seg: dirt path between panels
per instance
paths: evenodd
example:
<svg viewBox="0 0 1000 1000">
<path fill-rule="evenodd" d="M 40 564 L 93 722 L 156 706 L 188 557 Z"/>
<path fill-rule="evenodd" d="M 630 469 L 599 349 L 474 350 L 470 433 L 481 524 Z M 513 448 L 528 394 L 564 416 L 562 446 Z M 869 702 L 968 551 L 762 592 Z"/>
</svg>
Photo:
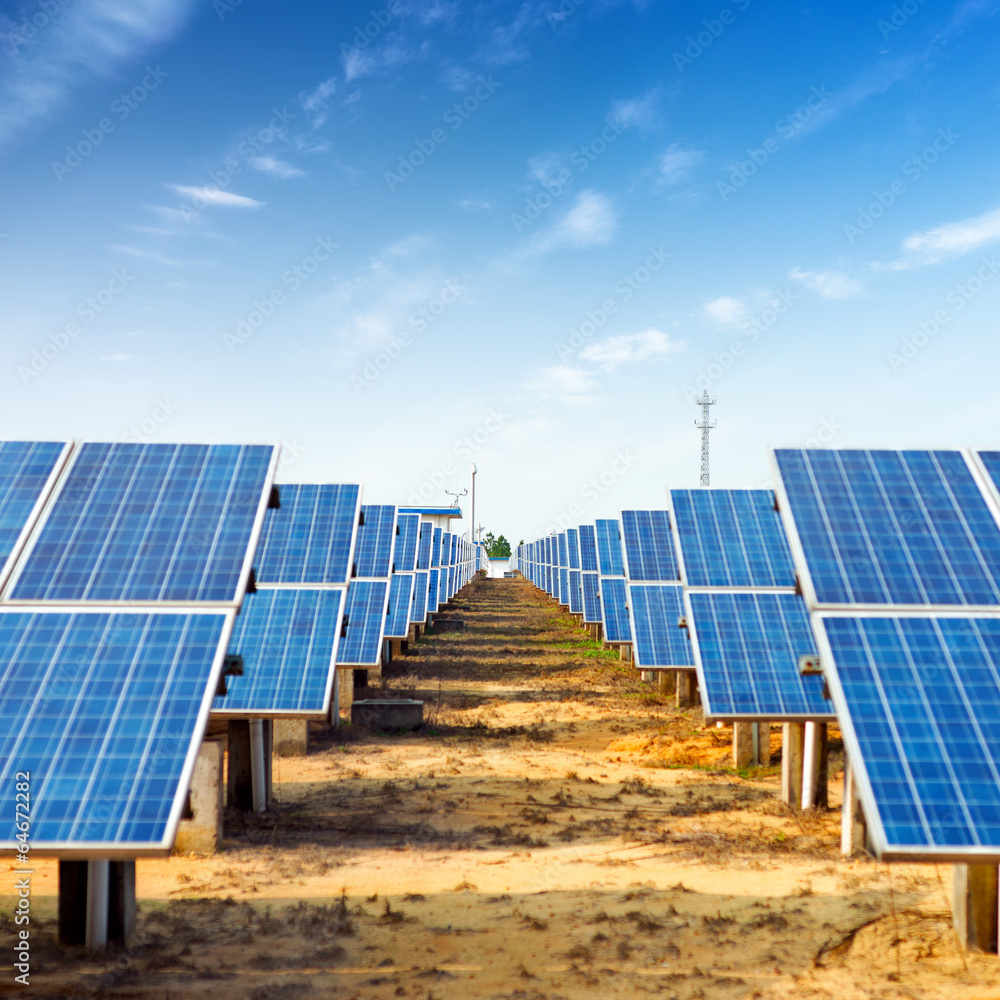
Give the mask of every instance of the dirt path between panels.
<svg viewBox="0 0 1000 1000">
<path fill-rule="evenodd" d="M 995 957 L 960 955 L 949 920 L 949 867 L 892 867 L 839 857 L 839 811 L 795 817 L 780 803 L 778 767 L 738 774 L 727 766 L 730 730 L 704 727 L 699 711 L 678 712 L 641 682 L 635 672 L 593 642 L 546 597 L 522 580 L 475 581 L 454 600 L 449 616 L 465 620 L 464 630 L 425 636 L 379 686 L 425 699 L 427 724 L 421 733 L 395 737 L 350 728 L 322 735 L 308 758 L 275 760 L 276 807 L 262 818 L 231 817 L 225 851 L 212 857 L 181 856 L 138 863 L 139 927 L 128 953 L 99 962 L 54 947 L 54 894 L 34 904 L 50 920 L 35 936 L 31 997 L 230 998 L 367 998 L 576 1000 L 617 997 L 711 998 L 860 997 L 1000 998 L 1000 964 Z M 40 865 L 34 887 L 55 886 L 54 863 Z M 5 962 L 12 929 L 8 919 L 2 928 Z"/>
</svg>

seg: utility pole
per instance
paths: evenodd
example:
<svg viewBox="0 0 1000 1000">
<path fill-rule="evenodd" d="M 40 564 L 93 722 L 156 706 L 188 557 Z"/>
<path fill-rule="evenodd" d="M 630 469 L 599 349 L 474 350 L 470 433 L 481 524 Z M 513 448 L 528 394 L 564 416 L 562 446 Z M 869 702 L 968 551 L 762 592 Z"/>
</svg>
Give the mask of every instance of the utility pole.
<svg viewBox="0 0 1000 1000">
<path fill-rule="evenodd" d="M 717 422 L 710 420 L 710 407 L 716 403 L 715 398 L 710 398 L 706 390 L 704 390 L 702 396 L 695 400 L 696 404 L 702 407 L 702 417 L 700 422 L 696 420 L 695 425 L 702 431 L 701 450 L 701 463 L 700 486 L 709 486 L 710 482 L 709 463 L 709 432 L 716 427 Z"/>
<path fill-rule="evenodd" d="M 475 547 L 476 542 L 475 531 L 475 489 L 477 470 L 477 466 L 473 463 L 471 467 L 471 505 L 470 528 L 470 539 Z"/>
</svg>

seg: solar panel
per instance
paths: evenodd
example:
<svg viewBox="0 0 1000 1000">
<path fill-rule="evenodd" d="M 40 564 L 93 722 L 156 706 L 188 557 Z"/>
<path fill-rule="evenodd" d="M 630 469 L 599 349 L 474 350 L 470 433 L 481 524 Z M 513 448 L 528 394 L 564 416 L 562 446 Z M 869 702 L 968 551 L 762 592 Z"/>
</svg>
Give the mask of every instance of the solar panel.
<svg viewBox="0 0 1000 1000">
<path fill-rule="evenodd" d="M 603 617 L 600 596 L 600 580 L 598 572 L 582 571 L 581 576 L 583 607 L 583 621 L 587 624 L 602 623 Z"/>
<path fill-rule="evenodd" d="M 387 579 L 391 571 L 395 539 L 396 515 L 396 507 L 391 505 L 362 505 L 363 522 L 358 526 L 354 563 L 354 576 L 363 579 Z"/>
<path fill-rule="evenodd" d="M 557 599 L 560 605 L 568 606 L 569 602 L 569 569 L 561 566 L 558 570 L 558 590 Z"/>
<path fill-rule="evenodd" d="M 578 529 L 570 528 L 565 532 L 567 540 L 568 560 L 569 568 L 578 570 L 581 568 L 580 561 L 580 550 Z"/>
<path fill-rule="evenodd" d="M 613 643 L 632 643 L 632 638 L 628 606 L 626 583 L 623 578 L 603 577 L 601 581 L 601 592 L 605 641 Z"/>
<path fill-rule="evenodd" d="M 437 527 L 433 531 L 432 556 L 431 568 L 438 568 L 441 564 L 442 529 Z"/>
<path fill-rule="evenodd" d="M 355 579 L 348 587 L 345 610 L 346 625 L 338 647 L 337 666 L 375 666 L 380 664 L 383 638 L 386 621 L 389 585 L 387 581 Z"/>
<path fill-rule="evenodd" d="M 800 675 L 799 656 L 816 654 L 816 646 L 804 600 L 795 593 L 762 592 L 748 593 L 691 591 L 687 594 L 691 612 L 688 620 L 695 648 L 700 688 L 706 717 L 718 720 L 822 721 L 833 718 L 833 707 L 823 696 L 823 682 L 821 677 Z"/>
<path fill-rule="evenodd" d="M 599 571 L 599 567 L 597 555 L 596 535 L 595 526 L 587 524 L 578 526 L 580 549 L 581 569 L 585 571 Z"/>
<path fill-rule="evenodd" d="M 560 532 L 557 537 L 557 560 L 559 568 L 569 568 L 568 544 L 566 532 Z"/>
<path fill-rule="evenodd" d="M 648 581 L 677 582 L 679 575 L 670 524 L 669 512 L 665 510 L 630 510 L 622 512 L 621 527 L 627 566 L 626 576 L 633 581 Z"/>
<path fill-rule="evenodd" d="M 353 549 L 360 508 L 360 485 L 283 484 L 279 489 L 280 507 L 267 510 L 254 563 L 257 583 L 294 584 L 346 584 L 350 579 Z"/>
<path fill-rule="evenodd" d="M 431 555 L 434 533 L 434 527 L 430 522 L 421 520 L 419 527 L 419 537 L 417 553 L 417 561 L 416 568 L 419 570 L 429 570 L 431 567 Z"/>
<path fill-rule="evenodd" d="M 272 446 L 84 443 L 76 450 L 52 502 L 40 520 L 6 589 L 7 601 L 26 603 L 111 602 L 188 604 L 202 602 L 235 605 L 242 599 L 273 478 L 278 450 Z"/>
<path fill-rule="evenodd" d="M 396 573 L 391 577 L 388 613 L 385 630 L 385 638 L 406 639 L 409 633 L 410 615 L 413 602 L 414 578 L 413 573 Z"/>
<path fill-rule="evenodd" d="M 12 790 L 17 772 L 31 773 L 31 851 L 69 858 L 109 850 L 132 855 L 166 853 L 171 849 L 226 649 L 234 611 L 181 612 L 140 610 L 108 611 L 6 609 L 0 612 L 0 783 Z M 14 811 L 0 822 L 0 846 L 9 850 L 15 845 Z"/>
<path fill-rule="evenodd" d="M 571 614 L 581 614 L 583 611 L 583 601 L 581 577 L 581 571 L 578 569 L 569 569 L 568 574 L 569 581 L 568 602 L 569 610 Z"/>
<path fill-rule="evenodd" d="M 631 585 L 629 590 L 634 640 L 634 656 L 637 668 L 644 669 L 671 667 L 694 667 L 691 645 L 684 632 L 677 624 L 684 613 L 681 587 L 677 584 L 660 585 L 656 584 Z"/>
<path fill-rule="evenodd" d="M 72 446 L 65 442 L 30 442 L 0 441 L 0 588 L 4 583 L 68 456 Z"/>
<path fill-rule="evenodd" d="M 395 568 L 397 572 L 413 572 L 416 568 L 416 564 L 419 529 L 419 515 L 413 514 L 399 514 L 397 522 L 398 530 L 395 555 Z"/>
<path fill-rule="evenodd" d="M 613 519 L 598 519 L 596 523 L 596 534 L 599 568 L 601 576 L 625 576 L 619 525 L 618 521 Z"/>
<path fill-rule="evenodd" d="M 428 572 L 428 586 L 427 609 L 429 613 L 436 613 L 439 606 L 438 594 L 439 596 L 439 583 L 440 569 L 433 569 Z"/>
<path fill-rule="evenodd" d="M 684 583 L 690 587 L 747 587 L 756 589 L 772 587 L 796 587 L 796 577 L 788 542 L 770 490 L 739 490 L 700 489 L 670 491 Z"/>
<path fill-rule="evenodd" d="M 428 596 L 429 571 L 417 571 L 415 575 L 414 596 L 411 612 L 411 622 L 422 623 L 426 620 Z"/>
<path fill-rule="evenodd" d="M 262 588 L 247 597 L 238 616 L 229 645 L 229 652 L 243 657 L 243 675 L 227 678 L 228 694 L 214 698 L 213 714 L 239 716 L 283 716 L 326 718 L 329 711 L 334 680 L 336 650 L 341 630 L 345 588 L 298 588 Z"/>
<path fill-rule="evenodd" d="M 995 607 L 1000 605 L 1000 529 L 962 453 L 955 451 L 877 451 L 779 450 L 774 453 L 789 516 L 787 524 L 792 542 L 800 547 L 809 578 L 802 581 L 811 605 L 834 606 L 871 605 Z"/>
<path fill-rule="evenodd" d="M 823 666 L 877 855 L 886 860 L 987 861 L 995 865 L 1000 857 L 1000 619 L 963 615 L 822 615 L 815 618 Z"/>
</svg>

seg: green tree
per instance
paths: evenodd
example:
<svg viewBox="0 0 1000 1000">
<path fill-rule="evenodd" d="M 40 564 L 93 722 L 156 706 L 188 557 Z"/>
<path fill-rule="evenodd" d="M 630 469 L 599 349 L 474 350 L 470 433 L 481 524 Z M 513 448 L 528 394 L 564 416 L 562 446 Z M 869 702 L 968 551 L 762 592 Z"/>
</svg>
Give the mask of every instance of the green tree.
<svg viewBox="0 0 1000 1000">
<path fill-rule="evenodd" d="M 492 558 L 508 558 L 511 554 L 511 545 L 504 535 L 494 538 L 492 532 L 488 532 L 484 542 L 486 546 L 487 554 Z"/>
</svg>

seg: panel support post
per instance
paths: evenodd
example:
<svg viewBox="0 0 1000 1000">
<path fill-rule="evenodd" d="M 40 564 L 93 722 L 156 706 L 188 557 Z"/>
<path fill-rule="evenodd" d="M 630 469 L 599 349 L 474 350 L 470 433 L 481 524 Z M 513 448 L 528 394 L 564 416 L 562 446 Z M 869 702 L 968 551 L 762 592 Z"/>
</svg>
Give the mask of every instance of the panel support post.
<svg viewBox="0 0 1000 1000">
<path fill-rule="evenodd" d="M 339 709 L 345 711 L 350 716 L 350 709 L 354 699 L 354 671 L 350 668 L 338 668 L 337 673 L 337 679 L 339 690 Z"/>
<path fill-rule="evenodd" d="M 135 859 L 109 862 L 109 893 L 108 938 L 111 943 L 125 946 L 135 929 L 137 909 L 136 904 Z"/>
<path fill-rule="evenodd" d="M 676 672 L 668 670 L 658 671 L 658 688 L 659 694 L 666 696 L 675 695 L 677 683 Z"/>
<path fill-rule="evenodd" d="M 621 661 L 630 663 L 632 660 L 632 649 L 631 644 L 626 643 L 619 646 L 619 655 Z"/>
<path fill-rule="evenodd" d="M 676 707 L 681 708 L 687 708 L 691 707 L 695 704 L 696 686 L 696 676 L 694 671 L 688 670 L 683 670 L 676 673 L 677 678 L 676 683 Z"/>
<path fill-rule="evenodd" d="M 953 869 L 953 917 L 954 925 L 960 939 L 969 950 L 993 953 L 998 952 L 998 867 L 994 864 L 954 864 Z"/>
<path fill-rule="evenodd" d="M 109 892 L 109 860 L 89 860 L 88 864 L 87 881 L 86 942 L 87 948 L 94 951 L 106 949 L 108 940 Z"/>
<path fill-rule="evenodd" d="M 223 750 L 220 742 L 210 740 L 202 743 L 195 764 L 189 794 L 191 818 L 181 818 L 175 840 L 174 850 L 181 853 L 214 854 L 222 846 L 224 802 L 223 787 Z"/>
<path fill-rule="evenodd" d="M 252 775 L 250 737 L 250 722 L 246 719 L 233 719 L 228 722 L 228 763 L 227 786 L 227 803 L 229 807 L 244 811 L 252 810 L 253 804 Z"/>
<path fill-rule="evenodd" d="M 782 755 L 782 800 L 793 809 L 802 809 L 803 778 L 803 756 L 805 729 L 805 723 L 787 723 L 783 723 Z"/>
<path fill-rule="evenodd" d="M 734 767 L 739 768 L 750 766 L 754 759 L 754 744 L 753 723 L 736 721 L 733 725 L 733 731 L 732 746 Z"/>
<path fill-rule="evenodd" d="M 752 735 L 754 751 L 753 765 L 766 767 L 770 765 L 770 721 L 752 723 Z"/>
<path fill-rule="evenodd" d="M 60 944 L 68 946 L 81 946 L 86 944 L 88 862 L 84 860 L 60 860 L 58 864 L 58 938 Z"/>
<path fill-rule="evenodd" d="M 294 756 L 304 756 L 308 754 L 309 746 L 309 719 L 273 719 L 273 739 L 275 756 L 289 757 Z"/>
<path fill-rule="evenodd" d="M 266 742 L 264 730 L 266 720 L 258 719 L 251 719 L 250 725 L 251 772 L 252 776 L 252 807 L 254 812 L 261 813 L 266 810 L 268 803 L 268 783 L 266 773 L 270 766 L 270 759 L 266 752 Z"/>
<path fill-rule="evenodd" d="M 867 834 L 866 824 L 857 791 L 854 771 L 849 762 L 845 766 L 844 786 L 842 808 L 841 851 L 843 855 L 849 857 L 866 850 Z"/>
</svg>

